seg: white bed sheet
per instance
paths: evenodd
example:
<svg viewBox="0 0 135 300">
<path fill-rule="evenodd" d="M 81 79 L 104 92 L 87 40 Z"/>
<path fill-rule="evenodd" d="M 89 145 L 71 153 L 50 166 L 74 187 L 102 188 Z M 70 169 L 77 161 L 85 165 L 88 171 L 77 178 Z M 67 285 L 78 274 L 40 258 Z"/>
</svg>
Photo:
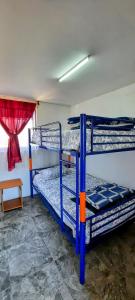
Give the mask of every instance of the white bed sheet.
<svg viewBox="0 0 135 300">
<path fill-rule="evenodd" d="M 120 149 L 127 148 L 133 148 L 135 147 L 135 143 L 129 143 L 135 141 L 135 137 L 132 135 L 135 135 L 135 130 L 126 131 L 100 130 L 94 130 L 94 134 L 101 135 L 114 135 L 113 137 L 109 136 L 100 136 L 94 137 L 93 142 L 94 143 L 116 143 L 116 144 L 100 145 L 93 145 L 93 151 L 103 151 Z M 75 150 L 79 150 L 80 146 L 80 130 L 78 129 L 71 130 L 67 129 L 69 130 L 63 130 L 62 133 L 62 148 L 68 150 L 66 151 Z M 46 132 L 45 134 L 46 138 L 43 138 L 42 146 L 44 146 L 48 148 L 55 148 L 55 149 L 59 148 L 60 144 L 59 143 L 59 138 L 55 136 L 58 135 L 58 132 Z M 40 130 L 36 129 L 33 133 L 32 137 L 32 141 L 33 143 L 41 146 L 41 139 Z M 87 138 L 86 140 L 86 144 L 87 152 L 91 151 L 91 130 L 87 128 L 86 133 Z M 118 142 L 124 142 L 124 144 L 117 144 Z M 122 136 L 118 136 L 121 135 L 127 135 L 126 137 Z"/>
<path fill-rule="evenodd" d="M 129 217 L 132 218 L 135 213 L 135 199 L 131 199 L 128 203 L 122 204 L 122 205 L 107 212 L 103 215 L 97 216 L 90 210 L 86 209 L 86 213 L 87 217 L 93 216 L 92 224 L 92 228 L 94 231 L 92 234 L 92 238 L 102 233 L 107 230 L 109 230 L 117 226 L 122 222 L 126 222 Z M 41 174 L 37 174 L 34 178 L 34 184 L 51 205 L 58 215 L 60 216 L 60 201 L 59 182 L 59 178 L 54 179 L 45 181 Z M 74 197 L 69 191 L 63 190 L 63 206 L 74 219 L 76 218 L 76 206 L 74 202 L 69 198 Z M 90 190 L 94 188 L 99 185 L 107 183 L 103 180 L 87 174 L 86 179 L 86 190 Z M 63 176 L 63 184 L 64 184 L 74 191 L 75 191 L 75 185 L 76 181 L 74 172 L 71 174 Z M 64 214 L 64 220 L 65 224 L 71 228 L 75 238 L 76 234 L 75 224 Z M 86 244 L 90 243 L 90 226 L 89 221 L 86 224 Z M 101 224 L 106 226 L 100 229 Z M 126 207 L 131 203 L 131 207 Z M 100 221 L 99 223 L 95 224 L 96 221 Z M 122 217 L 123 212 L 126 214 Z M 120 219 L 113 220 L 117 217 Z M 109 221 L 112 221 L 106 225 L 105 225 Z M 132 212 L 129 212 L 131 209 L 132 206 Z M 112 216 L 111 215 L 112 213 L 116 213 Z M 108 217 L 104 220 L 103 219 L 104 217 Z M 122 207 L 124 210 L 121 212 Z"/>
</svg>

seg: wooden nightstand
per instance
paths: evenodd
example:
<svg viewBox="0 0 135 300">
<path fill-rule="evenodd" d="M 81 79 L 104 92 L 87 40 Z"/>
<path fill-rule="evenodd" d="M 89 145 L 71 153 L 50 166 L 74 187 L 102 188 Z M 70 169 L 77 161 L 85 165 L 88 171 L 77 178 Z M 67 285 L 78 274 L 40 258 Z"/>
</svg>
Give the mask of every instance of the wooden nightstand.
<svg viewBox="0 0 135 300">
<path fill-rule="evenodd" d="M 21 179 L 14 179 L 12 180 L 8 180 L 0 182 L 0 198 L 1 208 L 3 212 L 9 211 L 13 209 L 21 208 L 23 207 L 22 192 L 22 187 L 23 183 L 22 183 Z M 16 199 L 9 200 L 5 201 L 3 201 L 3 192 L 5 189 L 16 188 L 14 187 L 18 187 L 19 191 L 19 197 Z"/>
</svg>

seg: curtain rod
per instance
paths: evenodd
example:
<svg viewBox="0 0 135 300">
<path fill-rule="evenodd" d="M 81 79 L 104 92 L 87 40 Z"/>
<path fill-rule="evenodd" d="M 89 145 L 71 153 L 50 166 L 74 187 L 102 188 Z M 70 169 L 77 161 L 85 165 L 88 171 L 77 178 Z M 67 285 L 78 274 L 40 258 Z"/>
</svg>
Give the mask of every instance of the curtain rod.
<svg viewBox="0 0 135 300">
<path fill-rule="evenodd" d="M 23 102 L 36 103 L 38 105 L 39 105 L 39 101 L 31 99 L 23 98 L 19 97 L 21 98 L 17 97 L 2 95 L 0 95 L 0 99 L 6 100 L 10 100 Z"/>
</svg>

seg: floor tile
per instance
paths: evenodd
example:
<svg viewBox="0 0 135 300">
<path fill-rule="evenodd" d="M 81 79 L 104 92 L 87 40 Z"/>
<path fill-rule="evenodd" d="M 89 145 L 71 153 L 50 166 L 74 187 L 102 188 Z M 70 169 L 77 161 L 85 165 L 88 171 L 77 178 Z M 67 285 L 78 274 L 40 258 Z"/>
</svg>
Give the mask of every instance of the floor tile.
<svg viewBox="0 0 135 300">
<path fill-rule="evenodd" d="M 8 226 L 12 225 L 12 223 L 17 221 L 19 218 L 24 217 L 32 217 L 37 216 L 42 214 L 43 215 L 47 213 L 48 213 L 46 209 L 43 205 L 40 199 L 39 198 L 33 199 L 27 198 L 23 198 L 26 200 L 23 200 L 23 207 L 24 208 L 20 209 L 13 210 L 9 212 L 1 213 L 0 218 L 0 228 L 4 227 L 10 225 Z"/>
<path fill-rule="evenodd" d="M 72 297 L 70 292 L 65 283 L 63 283 L 61 287 L 57 290 L 56 294 L 55 294 L 53 299 L 56 300 L 73 300 L 73 297 Z"/>
<path fill-rule="evenodd" d="M 7 259 L 6 253 L 5 251 L 1 251 L 0 254 L 0 300 L 6 300 L 10 299 L 10 277 L 8 264 Z"/>
<path fill-rule="evenodd" d="M 13 210 L 11 211 L 6 213 L 2 213 L 0 219 L 0 229 L 5 227 L 9 225 L 12 225 L 12 222 L 16 220 L 18 217 L 18 210 Z"/>
<path fill-rule="evenodd" d="M 58 224 L 55 222 L 49 214 L 48 212 L 47 214 L 39 215 L 33 218 L 34 221 L 36 226 L 37 232 L 43 232 L 44 234 L 55 230 L 55 229 L 59 228 Z"/>
<path fill-rule="evenodd" d="M 45 207 L 42 203 L 42 201 L 38 198 L 40 197 L 35 197 L 37 198 L 25 198 L 25 201 L 24 199 L 23 204 L 24 204 L 22 212 L 23 216 L 26 215 L 33 217 L 36 216 L 43 214 L 46 214 L 47 213 L 47 209 Z M 21 214 L 21 209 L 20 212 Z"/>
<path fill-rule="evenodd" d="M 135 300 L 135 224 L 132 224 L 119 233 L 115 233 L 112 237 L 101 242 L 93 248 L 86 256 L 86 282 L 84 286 L 80 285 L 79 280 L 79 256 L 75 256 L 75 250 L 65 237 L 56 223 L 44 207 L 41 201 L 37 197 L 32 200 L 29 197 L 24 200 L 24 208 L 21 210 L 15 210 L 5 214 L 0 214 L 0 300 Z"/>
<path fill-rule="evenodd" d="M 70 255 L 71 252 L 73 252 L 73 248 L 71 244 L 64 235 L 61 231 L 60 227 L 56 229 L 55 229 L 52 231 L 43 233 L 42 231 L 41 235 L 43 240 L 47 246 L 54 260 L 56 260 L 60 257 L 64 255 Z"/>
<path fill-rule="evenodd" d="M 89 295 L 90 296 L 88 288 L 87 288 L 83 286 L 79 283 L 79 277 L 78 262 L 78 258 L 74 256 L 64 256 L 59 258 L 56 262 L 56 263 L 64 281 L 73 299 L 84 300 L 89 299 Z"/>
<path fill-rule="evenodd" d="M 8 226 L 1 228 L 1 234 L 4 240 L 4 248 L 6 249 L 10 247 L 16 246 L 19 244 L 21 244 L 28 241 L 36 236 L 36 229 L 35 224 L 32 218 L 27 216 L 19 218 L 18 216 L 15 220 L 12 220 L 12 224 L 7 223 Z"/>
<path fill-rule="evenodd" d="M 1 229 L 0 230 L 0 252 L 4 250 L 4 235 Z"/>
<path fill-rule="evenodd" d="M 9 289 L 0 291 L 0 299 L 3 300 L 11 300 L 11 294 L 10 287 Z"/>
<path fill-rule="evenodd" d="M 31 239 L 29 243 L 24 243 L 14 247 L 8 249 L 7 252 L 9 267 L 10 277 L 17 276 L 23 276 L 29 274 L 29 272 L 33 271 L 34 272 L 37 268 L 41 267 L 44 263 L 50 262 L 52 259 L 51 257 L 48 249 L 39 237 L 37 239 L 37 236 L 34 240 Z"/>
<path fill-rule="evenodd" d="M 63 256 L 58 259 L 57 259 L 56 263 L 59 270 L 62 275 L 63 279 L 68 280 L 66 281 L 70 281 L 71 276 L 75 276 L 78 277 L 79 266 L 78 261 L 79 261 L 79 257 L 75 256 L 75 252 L 74 255 L 70 256 L 66 255 Z"/>
<path fill-rule="evenodd" d="M 47 263 L 38 269 L 38 267 L 36 271 L 37 272 L 30 272 L 27 276 L 21 277 L 17 277 L 11 278 L 11 298 L 15 300 L 21 300 L 26 299 L 31 300 L 38 300 L 36 299 L 45 300 L 61 300 L 59 299 L 66 300 L 72 300 L 72 298 L 68 290 L 64 284 L 63 282 L 60 274 L 55 263 L 56 262 L 51 261 L 53 262 Z"/>
</svg>

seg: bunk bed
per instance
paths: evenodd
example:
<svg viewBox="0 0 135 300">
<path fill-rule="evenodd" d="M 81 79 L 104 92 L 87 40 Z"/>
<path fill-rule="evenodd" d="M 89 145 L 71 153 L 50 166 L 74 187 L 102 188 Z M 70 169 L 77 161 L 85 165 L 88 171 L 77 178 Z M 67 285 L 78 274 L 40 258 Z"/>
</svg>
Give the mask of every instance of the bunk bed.
<svg viewBox="0 0 135 300">
<path fill-rule="evenodd" d="M 33 190 L 35 189 L 49 210 L 54 219 L 60 224 L 62 230 L 67 236 L 76 248 L 76 254 L 80 254 L 80 283 L 84 285 L 85 279 L 85 259 L 86 249 L 91 247 L 94 242 L 112 231 L 129 222 L 135 220 L 135 191 L 113 183 L 109 183 L 86 173 L 86 158 L 90 155 L 94 155 L 135 150 L 135 119 L 127 118 L 109 118 L 86 115 L 82 114 L 78 117 L 68 119 L 69 129 L 63 130 L 60 122 L 55 122 L 31 129 L 29 129 L 29 161 L 30 177 L 31 197 L 33 197 Z M 43 169 L 33 169 L 32 164 L 32 152 L 33 144 L 47 151 L 56 151 L 59 156 L 59 165 Z"/>
</svg>

